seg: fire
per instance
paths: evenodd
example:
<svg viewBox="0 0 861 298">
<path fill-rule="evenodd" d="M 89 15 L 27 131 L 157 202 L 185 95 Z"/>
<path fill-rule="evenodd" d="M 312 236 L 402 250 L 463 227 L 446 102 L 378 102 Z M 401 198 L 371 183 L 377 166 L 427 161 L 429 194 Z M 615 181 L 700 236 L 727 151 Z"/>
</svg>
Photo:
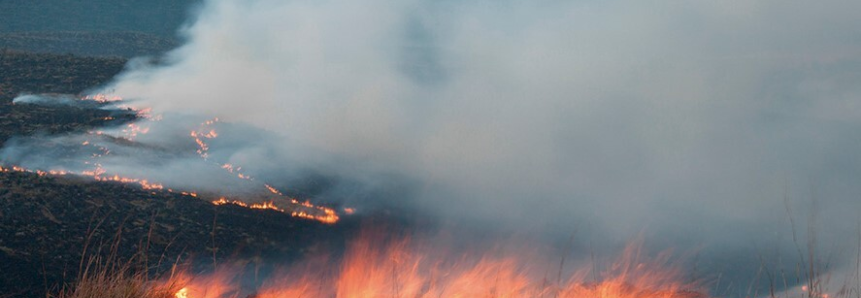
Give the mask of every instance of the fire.
<svg viewBox="0 0 861 298">
<path fill-rule="evenodd" d="M 87 95 L 79 97 L 79 100 L 84 101 L 94 101 L 100 103 L 116 103 L 123 102 L 125 98 L 115 95 L 100 93 L 91 95 Z M 151 114 L 153 108 L 147 108 L 139 109 L 122 104 L 120 104 L 115 107 L 129 110 L 134 111 L 139 118 L 148 119 L 154 118 Z M 114 118 L 109 116 L 102 119 L 104 120 L 113 120 Z M 161 116 L 156 116 L 154 117 L 158 118 Z"/>
<path fill-rule="evenodd" d="M 160 115 L 154 116 L 152 114 L 152 108 L 148 108 L 140 109 L 138 110 L 133 108 L 127 107 L 128 108 L 136 112 L 136 116 L 140 118 L 147 119 L 154 121 L 158 121 L 162 119 Z"/>
<path fill-rule="evenodd" d="M 315 213 L 313 214 L 303 211 L 295 211 L 291 212 L 291 216 L 301 218 L 309 219 L 318 221 L 323 223 L 332 224 L 336 223 L 339 219 L 339 216 L 333 210 L 326 208 L 322 207 L 317 207 L 324 213 L 320 214 Z"/>
<path fill-rule="evenodd" d="M 104 181 L 117 182 L 127 184 L 139 184 L 142 189 L 149 190 L 159 190 L 164 189 L 164 185 L 156 183 L 152 183 L 145 179 L 141 179 L 125 177 L 120 176 L 115 174 L 116 175 L 106 177 L 98 176 L 92 176 L 97 181 Z M 186 195 L 188 193 L 182 193 Z"/>
<path fill-rule="evenodd" d="M 117 175 L 109 176 L 100 176 L 105 173 L 105 170 L 99 167 L 92 171 L 88 171 L 74 172 L 60 169 L 50 170 L 28 169 L 20 166 L 4 167 L 0 166 L 0 172 L 22 172 L 33 173 L 42 176 L 63 176 L 72 174 L 91 177 L 97 181 L 102 181 L 117 182 L 127 184 L 138 184 L 142 189 L 149 190 L 160 190 L 164 189 L 163 184 L 153 183 L 145 179 L 131 178 Z M 196 193 L 183 193 L 192 196 L 196 196 Z"/>
<path fill-rule="evenodd" d="M 188 290 L 187 288 L 183 288 L 176 292 L 175 297 L 178 298 L 188 298 Z"/>
<path fill-rule="evenodd" d="M 607 298 L 706 298 L 702 287 L 695 283 L 685 282 L 683 272 L 667 265 L 664 257 L 647 260 L 642 256 L 639 244 L 631 244 L 610 267 L 597 277 L 590 266 L 563 277 L 559 268 L 540 268 L 536 264 L 549 262 L 534 262 L 520 254 L 499 254 L 495 252 L 468 254 L 455 253 L 439 255 L 435 253 L 444 249 L 439 247 L 415 246 L 408 240 L 391 240 L 364 236 L 350 245 L 345 255 L 336 263 L 311 264 L 289 268 L 263 282 L 254 295 L 247 297 L 266 298 L 299 297 L 334 297 L 338 298 L 367 297 L 415 297 L 420 298 L 443 297 L 512 297 Z M 245 297 L 235 282 L 241 274 L 239 270 L 223 268 L 212 275 L 190 277 L 182 284 L 183 288 L 176 293 L 177 297 L 196 298 Z"/>
<path fill-rule="evenodd" d="M 826 293 L 820 293 L 820 289 L 819 288 L 815 286 L 811 288 L 807 285 L 803 285 L 800 290 L 801 290 L 802 294 L 812 298 L 830 298 L 830 295 Z"/>
<path fill-rule="evenodd" d="M 133 140 L 140 134 L 147 134 L 149 131 L 149 127 L 143 127 L 135 123 L 131 123 L 127 124 L 125 129 L 121 130 L 125 138 L 129 140 Z"/>
<path fill-rule="evenodd" d="M 225 197 L 221 197 L 217 200 L 211 202 L 215 205 L 224 205 L 230 203 Z"/>
<path fill-rule="evenodd" d="M 222 197 L 217 200 L 211 202 L 215 205 L 220 205 L 231 204 L 246 208 L 255 209 L 263 209 L 272 210 L 288 214 L 294 217 L 312 220 L 327 224 L 332 224 L 337 223 L 340 218 L 338 214 L 332 209 L 327 207 L 317 206 L 307 201 L 301 202 L 289 197 L 289 201 L 292 205 L 288 208 L 278 206 L 274 201 L 248 204 L 242 201 L 236 200 L 229 200 Z M 114 182 L 126 184 L 137 184 L 141 189 L 148 190 L 165 190 L 171 193 L 177 193 L 186 196 L 198 198 L 199 193 L 191 191 L 178 191 L 168 188 L 166 189 L 164 185 L 159 183 L 154 183 L 144 179 L 126 177 L 115 174 L 111 176 L 102 176 L 107 172 L 98 165 L 95 169 L 91 171 L 74 172 L 63 170 L 32 170 L 18 166 L 6 167 L 0 166 L 0 172 L 25 172 L 34 173 L 40 176 L 60 176 L 72 174 L 91 177 L 96 181 L 110 182 Z"/>
<path fill-rule="evenodd" d="M 279 195 L 282 195 L 280 191 L 279 191 L 273 187 L 267 184 L 264 184 L 265 188 L 271 192 L 271 193 Z"/>
<path fill-rule="evenodd" d="M 352 243 L 344 257 L 337 263 L 285 271 L 287 275 L 273 277 L 256 290 L 255 298 L 306 297 L 336 297 L 340 298 L 383 297 L 520 297 L 601 298 L 681 298 L 704 297 L 698 285 L 685 282 L 683 274 L 678 269 L 663 267 L 665 259 L 659 257 L 657 261 L 642 260 L 638 244 L 631 245 L 611 267 L 600 275 L 593 274 L 594 267 L 575 271 L 563 278 L 561 268 L 534 268 L 536 264 L 542 264 L 547 262 L 533 262 L 519 254 L 505 254 L 491 253 L 437 255 L 441 248 L 415 246 L 408 240 L 393 240 L 362 236 L 358 241 Z M 278 198 L 260 203 L 250 203 L 222 196 L 210 203 L 219 206 L 228 204 L 251 209 L 271 210 L 332 225 L 340 220 L 339 215 L 334 209 L 291 198 L 269 184 L 258 182 L 266 192 Z M 240 290 L 229 270 L 206 276 L 187 276 L 170 283 L 182 286 L 175 294 L 176 298 L 205 298 L 238 297 Z M 1 172 L 28 172 L 43 176 L 79 175 L 91 177 L 95 180 L 139 185 L 143 190 L 164 191 L 198 198 L 198 192 L 167 188 L 162 184 L 139 178 L 111 175 L 95 161 L 88 163 L 96 167 L 92 170 L 73 172 L 62 169 L 32 170 L 18 166 L 0 167 Z M 242 167 L 227 163 L 218 163 L 209 159 L 210 141 L 219 137 L 218 131 L 212 126 L 220 121 L 216 118 L 204 122 L 189 134 L 197 147 L 196 152 L 201 158 L 239 179 L 250 181 L 256 180 L 242 171 Z M 129 123 L 122 132 L 129 140 L 150 130 L 136 123 Z M 81 98 L 103 103 L 123 101 L 120 97 L 98 94 Z M 151 116 L 152 109 L 131 109 L 139 118 L 154 121 L 161 120 L 161 115 Z M 94 159 L 110 153 L 107 148 L 99 147 L 101 154 L 94 152 Z M 342 208 L 345 214 L 355 214 L 354 208 Z M 92 131 L 90 135 L 101 136 L 103 131 Z M 81 146 L 95 146 L 87 139 Z"/>
<path fill-rule="evenodd" d="M 123 100 L 123 98 L 118 96 L 99 93 L 98 94 L 90 95 L 85 96 L 80 99 L 82 100 L 86 100 L 95 101 L 101 103 L 105 103 L 121 101 Z"/>
<path fill-rule="evenodd" d="M 273 210 L 289 214 L 294 217 L 315 220 L 323 223 L 332 224 L 336 223 L 340 218 L 335 210 L 327 207 L 313 205 L 310 201 L 301 202 L 285 195 L 280 191 L 267 183 L 263 183 L 262 186 L 272 194 L 288 201 L 293 205 L 288 208 L 277 206 L 274 201 L 259 203 L 248 204 L 244 202 L 236 200 L 228 200 L 222 197 L 212 203 L 216 205 L 232 204 L 243 207 L 255 209 L 264 209 Z M 205 160 L 209 160 L 209 145 L 205 140 L 210 139 L 214 139 L 218 137 L 217 131 L 211 126 L 219 122 L 218 117 L 204 122 L 199 126 L 197 130 L 192 130 L 189 134 L 198 147 L 197 152 L 200 157 Z M 239 179 L 251 181 L 256 181 L 253 177 L 241 172 L 243 167 L 228 163 L 215 163 L 222 169 Z"/>
<path fill-rule="evenodd" d="M 118 174 L 108 174 L 99 162 L 99 158 L 111 154 L 110 150 L 87 139 L 81 142 L 81 146 L 89 146 L 96 149 L 89 160 L 82 163 L 93 166 L 92 170 L 70 171 L 63 169 L 29 169 L 15 165 L 8 167 L 0 167 L 0 172 L 25 172 L 34 173 L 40 176 L 52 176 L 75 175 L 90 177 L 95 181 L 112 182 L 127 184 L 137 184 L 142 190 L 165 191 L 195 198 L 200 197 L 197 192 L 189 190 L 176 190 L 166 187 L 162 184 L 143 178 L 122 176 Z M 327 207 L 317 206 L 307 201 L 301 202 L 284 194 L 268 184 L 260 183 L 263 187 L 260 192 L 269 192 L 285 203 L 277 205 L 276 200 L 259 203 L 248 204 L 240 200 L 229 200 L 222 198 L 211 202 L 216 205 L 231 204 L 247 208 L 275 210 L 299 218 L 314 220 L 328 224 L 334 224 L 339 220 L 339 216 L 335 210 Z M 196 151 L 199 156 L 206 161 L 214 164 L 239 179 L 255 182 L 254 178 L 242 172 L 242 167 L 227 163 L 221 164 L 209 160 L 208 152 L 210 148 L 207 140 L 216 139 L 219 135 L 213 125 L 219 122 L 219 118 L 203 121 L 198 129 L 190 132 L 190 136 L 198 146 Z M 145 124 L 139 122 L 127 123 L 117 137 L 132 141 L 139 135 L 148 133 L 150 128 Z M 137 117 L 147 121 L 143 123 L 161 120 L 161 115 L 151 115 L 153 109 L 149 108 L 140 109 L 129 107 L 124 107 L 121 103 L 118 107 L 125 108 L 136 113 Z M 101 103 L 112 103 L 124 101 L 121 97 L 105 94 L 83 96 L 79 100 L 89 100 Z M 108 134 L 100 130 L 88 131 L 88 136 L 97 137 Z"/>
<path fill-rule="evenodd" d="M 66 175 L 70 172 L 68 172 L 64 170 L 51 170 L 45 171 L 39 170 L 35 170 L 35 173 L 40 176 L 45 176 L 49 175 L 58 176 Z"/>
<path fill-rule="evenodd" d="M 287 213 L 294 217 L 315 220 L 322 223 L 331 224 L 337 223 L 340 218 L 336 212 L 332 209 L 314 205 L 308 202 L 299 204 L 295 206 L 293 211 L 288 210 L 278 206 L 274 201 L 270 201 L 261 203 L 254 203 L 250 204 L 237 200 L 229 200 L 225 197 L 221 197 L 217 200 L 212 201 L 212 204 L 219 206 L 230 204 L 246 208 L 272 210 L 284 213 Z M 296 204 L 295 200 L 290 203 Z"/>
</svg>

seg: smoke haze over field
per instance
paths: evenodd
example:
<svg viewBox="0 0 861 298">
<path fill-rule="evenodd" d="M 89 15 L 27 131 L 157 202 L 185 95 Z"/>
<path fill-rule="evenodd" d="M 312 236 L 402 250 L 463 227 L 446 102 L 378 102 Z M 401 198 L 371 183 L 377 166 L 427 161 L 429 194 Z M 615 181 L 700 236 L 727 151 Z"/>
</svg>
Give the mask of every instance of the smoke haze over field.
<svg viewBox="0 0 861 298">
<path fill-rule="evenodd" d="M 277 137 L 234 142 L 222 156 L 274 179 L 297 179 L 310 172 L 335 179 L 318 195 L 329 201 L 390 194 L 365 200 L 402 201 L 438 216 L 565 235 L 581 227 L 595 242 L 624 240 L 640 231 L 685 250 L 699 245 L 729 254 L 783 248 L 793 253 L 785 197 L 802 231 L 815 200 L 818 236 L 822 243 L 846 250 L 856 236 L 861 202 L 861 84 L 861 2 L 713 1 L 680 2 L 598 1 L 344 1 L 207 0 L 194 23 L 182 32 L 189 41 L 155 65 L 143 59 L 133 62 L 109 89 L 157 112 L 216 116 L 227 122 L 249 124 Z M 712 267 L 734 257 L 712 254 Z"/>
</svg>

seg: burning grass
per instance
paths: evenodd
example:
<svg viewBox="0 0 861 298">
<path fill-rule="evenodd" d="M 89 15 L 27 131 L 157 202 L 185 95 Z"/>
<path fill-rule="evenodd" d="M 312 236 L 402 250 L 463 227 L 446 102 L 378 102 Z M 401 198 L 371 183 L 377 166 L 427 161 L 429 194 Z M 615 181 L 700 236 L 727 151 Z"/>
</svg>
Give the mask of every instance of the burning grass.
<svg viewBox="0 0 861 298">
<path fill-rule="evenodd" d="M 191 298 L 252 297 L 257 298 L 316 297 L 350 298 L 355 297 L 393 297 L 416 298 L 447 297 L 499 297 L 616 298 L 680 298 L 707 297 L 699 283 L 686 282 L 682 271 L 668 263 L 666 254 L 653 258 L 644 258 L 639 244 L 631 244 L 608 269 L 596 277 L 593 267 L 578 269 L 566 277 L 562 276 L 562 268 L 535 268 L 539 262 L 533 262 L 522 254 L 499 254 L 495 252 L 439 254 L 440 247 L 416 245 L 407 239 L 388 239 L 366 233 L 349 246 L 347 253 L 337 262 L 315 261 L 293 266 L 273 275 L 252 291 L 244 290 L 241 285 L 243 269 L 224 267 L 212 274 L 196 275 L 181 274 L 160 284 L 162 288 L 180 287 L 174 297 Z"/>
<path fill-rule="evenodd" d="M 157 285 L 148 280 L 146 274 L 132 271 L 129 266 L 123 266 L 114 269 L 102 268 L 98 268 L 84 272 L 77 282 L 73 287 L 66 289 L 55 295 L 48 296 L 52 298 L 173 298 L 179 288 L 175 285 L 170 283 Z"/>
<path fill-rule="evenodd" d="M 87 259 L 82 255 L 78 276 L 74 285 L 62 288 L 59 292 L 53 295 L 49 293 L 46 298 L 172 298 L 180 288 L 173 277 L 176 270 L 176 264 L 166 277 L 167 282 L 157 282 L 150 279 L 150 268 L 146 249 L 147 245 L 143 247 L 136 254 L 125 260 L 121 257 L 120 248 L 122 238 L 122 230 L 118 230 L 107 254 L 101 254 L 103 245 L 99 245 Z M 93 234 L 89 234 L 83 250 L 87 252 L 87 248 Z"/>
<path fill-rule="evenodd" d="M 256 275 L 249 286 L 248 265 L 237 261 L 220 266 L 215 272 L 194 274 L 189 270 L 172 270 L 166 278 L 151 280 L 128 265 L 96 267 L 96 270 L 85 270 L 83 276 L 73 288 L 50 298 L 105 297 L 175 298 L 282 298 L 305 297 L 358 298 L 393 297 L 400 298 L 465 297 L 642 298 L 709 298 L 703 282 L 690 280 L 680 265 L 672 261 L 669 252 L 647 257 L 639 241 L 632 242 L 608 267 L 601 269 L 593 264 L 580 265 L 572 270 L 564 268 L 565 260 L 551 266 L 553 260 L 532 258 L 533 254 L 519 250 L 508 252 L 491 249 L 476 251 L 449 251 L 441 242 L 429 240 L 422 242 L 375 233 L 364 232 L 354 241 L 350 243 L 345 254 L 334 261 L 328 258 L 312 258 L 284 267 L 260 281 Z M 743 297 L 773 297 L 828 298 L 832 295 L 817 293 L 803 286 L 800 291 L 758 295 L 748 294 Z M 832 297 L 858 297 L 849 293 L 838 293 Z"/>
</svg>

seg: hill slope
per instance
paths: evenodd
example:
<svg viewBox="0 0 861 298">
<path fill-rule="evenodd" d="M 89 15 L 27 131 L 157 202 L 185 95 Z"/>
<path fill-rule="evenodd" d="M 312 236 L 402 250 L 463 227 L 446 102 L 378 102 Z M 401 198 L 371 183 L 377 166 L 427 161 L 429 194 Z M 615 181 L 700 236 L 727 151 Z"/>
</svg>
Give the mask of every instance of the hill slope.
<svg viewBox="0 0 861 298">
<path fill-rule="evenodd" d="M 34 1 L 0 0 L 0 32 L 65 31 L 133 31 L 147 33 L 162 37 L 173 37 L 178 27 L 186 20 L 189 10 L 201 0 L 126 0 L 122 1 L 104 0 L 46 0 Z"/>
<path fill-rule="evenodd" d="M 177 31 L 188 19 L 201 0 L 135 0 L 127 1 L 93 0 L 80 1 L 68 0 L 46 0 L 34 1 L 0 0 L 0 49 L 9 49 L 23 51 L 46 53 L 72 54 L 88 56 L 112 56 L 129 57 L 159 54 L 178 46 Z"/>
</svg>

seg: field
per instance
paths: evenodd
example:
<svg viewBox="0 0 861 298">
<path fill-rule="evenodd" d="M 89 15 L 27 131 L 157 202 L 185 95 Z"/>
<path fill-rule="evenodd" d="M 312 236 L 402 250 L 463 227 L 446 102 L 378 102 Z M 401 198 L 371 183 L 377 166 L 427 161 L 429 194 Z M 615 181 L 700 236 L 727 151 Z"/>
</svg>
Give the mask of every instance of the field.
<svg viewBox="0 0 861 298">
<path fill-rule="evenodd" d="M 746 5 L 738 1 L 642 4 L 636 1 L 586 2 L 453 1 L 105 0 L 0 1 L 0 298 L 273 298 L 296 297 L 367 298 L 491 297 L 496 298 L 861 298 L 861 189 L 860 88 L 861 73 L 859 4 L 764 1 Z"/>
</svg>

